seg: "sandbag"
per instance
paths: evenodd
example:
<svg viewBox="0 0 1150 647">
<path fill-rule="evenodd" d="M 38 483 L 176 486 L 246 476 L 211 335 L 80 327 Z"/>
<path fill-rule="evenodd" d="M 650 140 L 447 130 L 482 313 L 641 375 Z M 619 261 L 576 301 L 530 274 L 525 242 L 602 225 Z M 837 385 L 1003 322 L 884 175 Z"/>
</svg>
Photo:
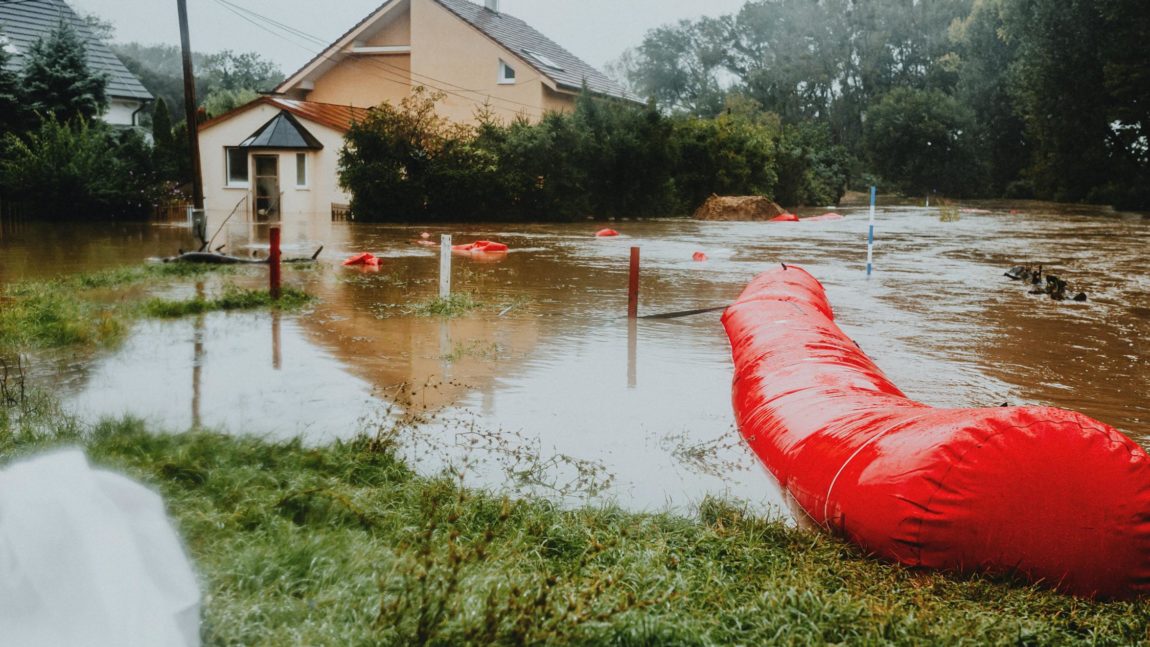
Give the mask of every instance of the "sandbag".
<svg viewBox="0 0 1150 647">
<path fill-rule="evenodd" d="M 89 647 L 199 646 L 199 588 L 179 539 L 167 518 L 161 497 L 124 476 L 90 468 L 80 449 L 68 449 L 14 464 L 0 471 L 0 644 L 27 647 L 56 647 L 73 644 Z"/>
<path fill-rule="evenodd" d="M 811 521 L 880 557 L 912 566 L 959 572 L 1014 574 L 1072 594 L 1110 599 L 1134 598 L 1150 591 L 1150 463 L 1144 450 L 1117 430 L 1081 414 L 1050 407 L 936 408 L 908 399 L 834 322 L 833 313 L 821 284 L 805 270 L 792 266 L 759 274 L 722 316 L 734 357 L 733 403 L 740 432 L 785 490 Z"/>
</svg>

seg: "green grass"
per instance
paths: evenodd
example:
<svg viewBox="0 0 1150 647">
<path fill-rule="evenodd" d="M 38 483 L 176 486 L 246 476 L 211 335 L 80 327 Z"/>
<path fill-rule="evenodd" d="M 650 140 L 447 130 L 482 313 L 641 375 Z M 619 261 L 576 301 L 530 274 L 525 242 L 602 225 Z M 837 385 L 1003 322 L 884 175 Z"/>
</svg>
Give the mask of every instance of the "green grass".
<svg viewBox="0 0 1150 647">
<path fill-rule="evenodd" d="M 480 307 L 480 303 L 471 295 L 467 293 L 452 293 L 447 298 L 437 297 L 431 300 L 417 304 L 411 309 L 412 313 L 419 316 L 449 318 L 459 317 Z"/>
<path fill-rule="evenodd" d="M 207 645 L 486 645 L 967 644 L 1134 644 L 1147 642 L 1150 613 L 1145 603 L 1096 603 L 1008 582 L 924 573 L 878 563 L 841 541 L 747 514 L 737 505 L 706 499 L 693 516 L 629 513 L 610 507 L 564 510 L 542 500 L 512 500 L 459 487 L 454 476 L 428 478 L 415 475 L 396 457 L 386 434 L 312 449 L 297 442 L 273 443 L 212 433 L 161 434 L 134 420 L 106 421 L 87 429 L 48 410 L 11 425 L 0 417 L 0 462 L 61 442 L 82 442 L 96 464 L 117 469 L 157 488 L 164 496 L 205 585 L 204 633 Z"/>
<path fill-rule="evenodd" d="M 150 299 L 141 306 L 143 311 L 147 316 L 159 318 L 175 318 L 215 311 L 247 310 L 261 308 L 274 308 L 285 310 L 298 308 L 310 302 L 311 298 L 305 292 L 289 287 L 282 288 L 280 300 L 273 300 L 267 289 L 242 289 L 232 285 L 227 285 L 220 296 L 213 298 L 197 297 L 185 300 Z"/>
<path fill-rule="evenodd" d="M 182 284 L 236 274 L 235 267 L 210 266 L 173 263 L 133 266 L 96 273 L 77 275 L 47 281 L 25 282 L 0 287 L 0 356 L 9 356 L 23 352 L 70 347 L 104 347 L 118 342 L 137 318 L 144 316 L 168 318 L 213 311 L 276 307 L 284 309 L 298 308 L 309 301 L 309 297 L 297 289 L 285 287 L 280 301 L 273 303 L 266 291 L 241 289 L 230 284 L 225 285 L 219 295 L 182 300 L 153 299 L 140 303 L 139 290 Z"/>
</svg>

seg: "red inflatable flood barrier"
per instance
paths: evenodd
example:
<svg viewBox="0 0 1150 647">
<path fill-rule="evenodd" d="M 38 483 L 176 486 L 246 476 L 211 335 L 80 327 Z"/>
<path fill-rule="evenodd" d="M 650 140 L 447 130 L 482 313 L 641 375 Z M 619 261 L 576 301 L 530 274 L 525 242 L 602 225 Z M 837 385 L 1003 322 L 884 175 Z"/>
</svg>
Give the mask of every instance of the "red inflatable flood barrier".
<svg viewBox="0 0 1150 647">
<path fill-rule="evenodd" d="M 740 431 L 777 480 L 814 522 L 880 557 L 910 566 L 952 571 L 1016 574 L 1078 596 L 1128 599 L 1150 591 L 1150 465 L 1146 452 L 1116 429 L 1078 413 L 1049 407 L 936 408 L 908 399 L 836 325 L 822 285 L 807 272 L 794 266 L 759 274 L 722 316 L 734 357 L 733 403 Z"/>
</svg>

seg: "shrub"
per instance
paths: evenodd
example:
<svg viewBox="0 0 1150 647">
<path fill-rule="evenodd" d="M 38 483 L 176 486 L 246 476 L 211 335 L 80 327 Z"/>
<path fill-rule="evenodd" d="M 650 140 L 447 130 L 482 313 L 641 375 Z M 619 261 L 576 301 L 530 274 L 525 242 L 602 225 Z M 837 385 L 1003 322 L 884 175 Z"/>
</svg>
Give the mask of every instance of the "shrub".
<svg viewBox="0 0 1150 647">
<path fill-rule="evenodd" d="M 39 127 L 20 136 L 13 133 L 6 135 L 0 144 L 3 154 L 0 164 L 0 192 L 12 198 L 26 202 L 32 216 L 55 218 L 98 215 L 105 216 L 146 216 L 155 201 L 158 184 L 151 160 L 151 148 L 135 131 L 116 131 L 101 122 L 88 122 L 80 118 L 70 123 L 63 123 L 50 116 L 41 121 Z"/>
</svg>

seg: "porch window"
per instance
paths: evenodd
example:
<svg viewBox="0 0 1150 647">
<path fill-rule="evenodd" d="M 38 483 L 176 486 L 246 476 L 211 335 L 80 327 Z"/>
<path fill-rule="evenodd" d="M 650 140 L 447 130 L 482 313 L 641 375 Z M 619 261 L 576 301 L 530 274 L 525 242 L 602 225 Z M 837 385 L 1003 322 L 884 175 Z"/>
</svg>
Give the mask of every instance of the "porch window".
<svg viewBox="0 0 1150 647">
<path fill-rule="evenodd" d="M 516 80 L 516 71 L 504 61 L 500 59 L 499 64 L 499 73 L 498 84 L 514 84 Z"/>
<path fill-rule="evenodd" d="M 307 153 L 296 153 L 296 188 L 305 188 L 308 186 L 307 167 Z"/>
<path fill-rule="evenodd" d="M 227 185 L 234 187 L 249 187 L 248 149 L 240 148 L 230 147 L 226 149 L 226 161 Z"/>
</svg>

